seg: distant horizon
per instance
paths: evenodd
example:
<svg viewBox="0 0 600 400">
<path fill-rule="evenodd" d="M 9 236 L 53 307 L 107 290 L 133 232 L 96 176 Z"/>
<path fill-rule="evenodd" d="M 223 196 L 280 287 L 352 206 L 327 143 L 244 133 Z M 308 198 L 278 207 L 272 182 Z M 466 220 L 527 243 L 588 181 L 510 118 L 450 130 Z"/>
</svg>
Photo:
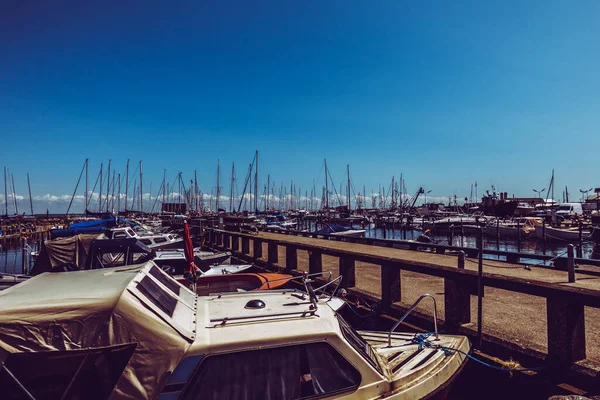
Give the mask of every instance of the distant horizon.
<svg viewBox="0 0 600 400">
<path fill-rule="evenodd" d="M 19 199 L 29 199 L 27 176 L 29 172 L 35 211 L 38 207 L 66 210 L 85 159 L 90 158 L 90 187 L 94 184 L 101 164 L 124 175 L 126 159 L 131 159 L 132 169 L 143 159 L 143 195 L 156 195 L 166 167 L 169 185 L 181 171 L 187 187 L 196 170 L 201 192 L 215 194 L 217 163 L 220 159 L 222 195 L 230 195 L 231 164 L 235 162 L 238 193 L 243 191 L 244 181 L 255 150 L 259 150 L 259 190 L 262 194 L 269 173 L 278 190 L 293 183 L 305 196 L 314 186 L 320 199 L 326 158 L 336 189 L 346 185 L 346 165 L 350 165 L 353 191 L 379 192 L 380 185 L 388 191 L 392 178 L 404 177 L 410 197 L 421 187 L 438 199 L 473 197 L 470 186 L 478 183 L 478 198 L 491 188 L 520 197 L 536 197 L 534 190 L 547 190 L 554 169 L 556 201 L 568 186 L 571 199 L 581 199 L 581 191 L 600 186 L 596 166 L 600 121 L 600 54 L 598 49 L 600 2 L 584 0 L 571 5 L 560 0 L 485 3 L 468 0 L 457 2 L 347 2 L 334 0 L 293 3 L 279 1 L 207 3 L 184 0 L 174 5 L 152 0 L 129 0 L 111 8 L 98 1 L 59 0 L 49 3 L 8 2 L 0 15 L 0 53 L 6 56 L 0 64 L 0 165 L 11 169 Z M 4 204 L 3 178 L 0 174 L 0 214 Z"/>
</svg>

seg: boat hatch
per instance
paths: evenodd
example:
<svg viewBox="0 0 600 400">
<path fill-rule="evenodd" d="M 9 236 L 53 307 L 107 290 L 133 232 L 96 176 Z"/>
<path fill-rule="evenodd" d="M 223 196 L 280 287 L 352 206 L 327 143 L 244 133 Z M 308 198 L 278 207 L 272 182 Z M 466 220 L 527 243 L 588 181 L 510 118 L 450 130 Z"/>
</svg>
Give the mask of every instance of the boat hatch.
<svg viewBox="0 0 600 400">
<path fill-rule="evenodd" d="M 128 290 L 138 298 L 142 303 L 175 329 L 183 336 L 189 340 L 193 340 L 195 336 L 196 310 L 196 304 L 197 298 L 195 294 L 175 281 L 154 264 L 144 268 L 132 281 L 128 286 Z"/>
</svg>

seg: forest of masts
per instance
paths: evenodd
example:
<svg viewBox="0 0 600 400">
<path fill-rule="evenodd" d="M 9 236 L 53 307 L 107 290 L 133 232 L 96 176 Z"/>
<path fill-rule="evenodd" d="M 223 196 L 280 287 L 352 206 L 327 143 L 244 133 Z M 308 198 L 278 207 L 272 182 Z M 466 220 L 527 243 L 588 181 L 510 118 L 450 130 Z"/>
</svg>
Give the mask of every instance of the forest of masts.
<svg viewBox="0 0 600 400">
<path fill-rule="evenodd" d="M 151 181 L 145 194 L 143 167 L 142 161 L 133 164 L 128 158 L 123 173 L 117 171 L 110 159 L 107 164 L 101 163 L 97 174 L 90 176 L 89 159 L 85 160 L 65 214 L 70 213 L 75 199 L 84 200 L 85 212 L 116 212 L 133 211 L 143 213 L 153 213 L 160 212 L 162 203 L 186 203 L 188 210 L 240 212 L 244 211 L 289 210 L 305 209 L 310 210 L 326 209 L 342 206 L 352 209 L 374 208 L 397 210 L 407 206 L 418 197 L 419 192 L 412 196 L 408 194 L 402 174 L 398 180 L 393 177 L 388 187 L 380 185 L 378 191 L 367 194 L 365 185 L 357 190 L 353 184 L 349 164 L 346 168 L 345 186 L 341 183 L 336 187 L 325 159 L 323 164 L 325 177 L 323 186 L 318 187 L 314 178 L 312 188 L 303 190 L 290 181 L 289 185 L 282 182 L 278 185 L 269 173 L 264 183 L 259 186 L 259 154 L 257 150 L 252 161 L 248 166 L 240 193 L 236 176 L 235 163 L 232 163 L 229 188 L 225 192 L 222 185 L 221 162 L 217 159 L 216 185 L 208 192 L 203 192 L 198 184 L 197 171 L 193 171 L 193 178 L 186 182 L 181 171 L 177 173 L 169 183 L 167 179 L 167 170 L 164 169 L 161 183 L 154 194 Z M 13 209 L 15 214 L 19 214 L 14 175 L 4 166 L 5 215 L 9 215 L 9 204 Z M 27 181 L 29 192 L 30 213 L 34 214 L 29 175 L 27 172 Z M 84 195 L 77 195 L 82 188 Z"/>
</svg>

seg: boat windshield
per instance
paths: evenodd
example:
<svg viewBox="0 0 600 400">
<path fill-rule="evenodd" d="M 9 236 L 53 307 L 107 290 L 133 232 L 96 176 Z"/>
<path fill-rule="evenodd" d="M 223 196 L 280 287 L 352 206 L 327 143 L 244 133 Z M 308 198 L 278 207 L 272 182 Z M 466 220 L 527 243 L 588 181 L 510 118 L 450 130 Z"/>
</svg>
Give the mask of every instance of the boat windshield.
<svg viewBox="0 0 600 400">
<path fill-rule="evenodd" d="M 343 318 L 341 315 L 337 314 L 336 315 L 341 328 L 342 333 L 347 342 L 365 359 L 381 374 L 383 374 L 381 367 L 373 349 L 371 347 Z"/>
</svg>

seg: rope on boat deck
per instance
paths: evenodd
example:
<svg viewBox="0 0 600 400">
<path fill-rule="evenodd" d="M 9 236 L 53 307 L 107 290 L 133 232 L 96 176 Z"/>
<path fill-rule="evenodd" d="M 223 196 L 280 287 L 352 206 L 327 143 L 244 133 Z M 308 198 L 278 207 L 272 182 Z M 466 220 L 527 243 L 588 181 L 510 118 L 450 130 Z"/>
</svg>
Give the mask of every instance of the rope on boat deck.
<svg viewBox="0 0 600 400">
<path fill-rule="evenodd" d="M 443 350 L 446 356 L 450 356 L 453 352 L 457 352 L 482 365 L 495 370 L 506 372 L 512 377 L 513 372 L 525 372 L 529 371 L 536 372 L 540 371 L 546 368 L 545 366 L 526 368 L 522 367 L 519 362 L 511 359 L 507 361 L 494 357 L 490 357 L 501 366 L 498 366 L 490 364 L 462 350 L 436 344 L 427 339 L 435 332 L 428 332 L 426 333 L 416 333 L 411 341 L 413 344 L 417 344 L 419 349 L 425 348 L 438 349 Z"/>
</svg>

